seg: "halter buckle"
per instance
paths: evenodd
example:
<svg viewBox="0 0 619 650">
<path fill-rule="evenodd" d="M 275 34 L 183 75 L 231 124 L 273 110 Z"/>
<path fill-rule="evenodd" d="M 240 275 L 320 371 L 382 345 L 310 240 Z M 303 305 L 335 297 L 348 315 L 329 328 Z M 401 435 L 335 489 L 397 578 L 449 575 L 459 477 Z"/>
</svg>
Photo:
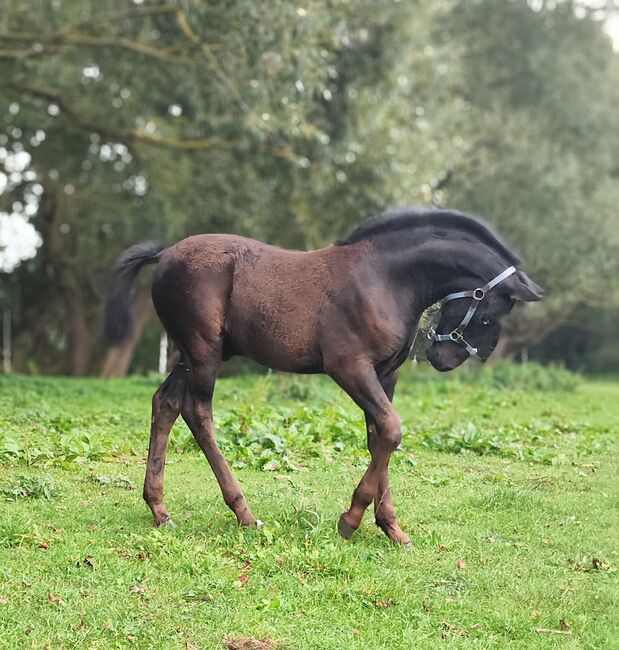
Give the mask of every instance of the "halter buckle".
<svg viewBox="0 0 619 650">
<path fill-rule="evenodd" d="M 472 298 L 477 301 L 481 301 L 485 296 L 486 291 L 482 288 L 478 288 L 474 290 L 472 294 Z"/>
<path fill-rule="evenodd" d="M 463 341 L 464 340 L 463 335 L 463 333 L 458 329 L 454 329 L 449 335 L 452 341 L 457 342 Z"/>
</svg>

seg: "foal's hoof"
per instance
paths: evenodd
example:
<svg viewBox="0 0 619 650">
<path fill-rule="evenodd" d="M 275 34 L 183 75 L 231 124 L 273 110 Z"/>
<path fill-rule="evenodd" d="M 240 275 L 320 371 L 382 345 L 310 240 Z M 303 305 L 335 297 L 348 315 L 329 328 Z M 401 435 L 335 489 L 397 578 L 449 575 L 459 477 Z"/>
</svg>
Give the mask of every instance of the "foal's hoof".
<svg viewBox="0 0 619 650">
<path fill-rule="evenodd" d="M 345 539 L 350 539 L 356 529 L 345 520 L 344 516 L 346 515 L 342 514 L 339 520 L 338 527 L 338 531 L 341 536 Z"/>
<path fill-rule="evenodd" d="M 250 519 L 246 520 L 242 520 L 238 521 L 238 525 L 242 527 L 251 527 L 260 528 L 264 526 L 264 524 L 261 520 L 257 519 L 253 519 L 249 520 Z"/>
<path fill-rule="evenodd" d="M 412 543 L 408 535 L 402 531 L 398 524 L 394 522 L 387 523 L 379 520 L 376 521 L 377 526 L 381 529 L 394 545 L 400 546 L 406 549 L 412 549 Z"/>
<path fill-rule="evenodd" d="M 159 523 L 155 523 L 155 527 L 159 528 L 168 527 L 173 529 L 177 527 L 173 520 L 170 518 L 168 518 Z"/>
</svg>

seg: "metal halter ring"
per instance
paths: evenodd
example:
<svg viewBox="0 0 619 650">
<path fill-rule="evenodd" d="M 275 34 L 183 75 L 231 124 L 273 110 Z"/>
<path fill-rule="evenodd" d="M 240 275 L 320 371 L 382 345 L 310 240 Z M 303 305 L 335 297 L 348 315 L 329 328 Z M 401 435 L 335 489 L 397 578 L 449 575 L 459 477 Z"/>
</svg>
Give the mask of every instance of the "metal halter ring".
<svg viewBox="0 0 619 650">
<path fill-rule="evenodd" d="M 481 301 L 485 296 L 486 291 L 482 288 L 478 288 L 474 290 L 472 294 L 472 298 L 477 301 Z"/>
</svg>

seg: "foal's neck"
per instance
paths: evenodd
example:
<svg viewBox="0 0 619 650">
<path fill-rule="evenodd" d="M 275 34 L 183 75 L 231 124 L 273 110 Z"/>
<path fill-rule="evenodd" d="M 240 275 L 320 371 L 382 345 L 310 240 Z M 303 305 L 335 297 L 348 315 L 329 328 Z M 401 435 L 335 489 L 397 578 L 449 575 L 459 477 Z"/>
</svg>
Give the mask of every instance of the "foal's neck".
<svg viewBox="0 0 619 650">
<path fill-rule="evenodd" d="M 438 237 L 433 232 L 417 234 L 414 241 L 404 242 L 388 256 L 397 270 L 397 276 L 402 278 L 402 288 L 413 292 L 415 305 L 422 311 L 452 292 L 473 289 L 487 282 L 510 265 L 499 252 L 495 250 L 486 242 L 479 241 L 467 234 L 462 235 L 457 232 L 451 232 L 442 237 Z"/>
</svg>

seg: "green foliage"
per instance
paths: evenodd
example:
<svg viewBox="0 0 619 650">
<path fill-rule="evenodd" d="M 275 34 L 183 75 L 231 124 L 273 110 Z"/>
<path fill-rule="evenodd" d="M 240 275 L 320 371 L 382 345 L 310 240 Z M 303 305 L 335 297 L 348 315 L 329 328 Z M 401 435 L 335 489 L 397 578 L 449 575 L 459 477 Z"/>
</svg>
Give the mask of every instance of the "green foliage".
<svg viewBox="0 0 619 650">
<path fill-rule="evenodd" d="M 110 477 L 106 475 L 97 475 L 90 478 L 97 485 L 106 487 L 107 486 L 127 490 L 134 490 L 136 486 L 132 480 L 125 476 L 118 476 Z"/>
<path fill-rule="evenodd" d="M 234 409 L 221 412 L 215 417 L 219 443 L 226 454 L 235 459 L 234 464 L 238 467 L 250 466 L 270 470 L 277 470 L 283 467 L 297 469 L 294 459 L 324 458 L 348 448 L 359 449 L 358 430 L 363 420 L 360 415 L 352 416 L 349 410 L 340 407 L 332 408 L 292 408 L 263 406 Z M 194 448 L 193 438 L 188 430 L 175 431 L 171 443 L 176 450 L 181 451 Z"/>
<path fill-rule="evenodd" d="M 324 457 L 344 449 L 359 450 L 363 448 L 363 436 L 358 435 L 364 421 L 361 414 L 342 392 L 336 391 L 329 379 L 320 377 L 309 378 L 273 373 L 220 381 L 218 392 L 226 396 L 223 403 L 216 405 L 215 418 L 221 444 L 235 459 L 236 463 L 260 467 L 281 456 L 284 462 L 294 463 L 294 457 Z M 121 451 L 131 452 L 143 445 L 144 423 L 147 419 L 148 399 L 144 399 L 144 390 L 154 391 L 158 379 L 150 379 L 134 380 L 131 384 L 136 395 L 141 394 L 143 419 L 131 414 L 129 408 L 119 413 L 63 412 L 61 416 L 50 410 L 57 397 L 58 389 L 46 379 L 16 380 L 21 387 L 20 396 L 7 401 L 7 408 L 29 404 L 30 387 L 35 388 L 39 407 L 37 411 L 26 410 L 27 417 L 13 416 L 4 431 L 17 431 L 34 416 L 41 421 L 30 433 L 27 446 L 14 436 L 4 433 L 0 445 L 0 456 L 29 463 L 97 460 Z M 469 400 L 478 404 L 481 414 L 493 408 L 505 391 L 531 392 L 535 390 L 572 391 L 579 381 L 577 376 L 562 369 L 531 364 L 513 365 L 505 364 L 459 372 L 448 378 L 418 367 L 413 374 L 415 385 L 414 392 L 422 405 L 425 400 Z M 189 431 L 178 424 L 172 432 L 171 447 L 178 451 L 190 451 L 196 449 Z M 93 384 L 85 382 L 80 390 L 84 404 L 88 403 Z M 409 392 L 411 373 L 405 369 L 400 390 Z M 113 395 L 116 383 L 99 385 L 104 395 Z M 412 406 L 404 405 L 415 420 L 419 417 Z M 110 439 L 102 430 L 117 432 L 118 438 Z M 13 380 L 5 378 L 0 381 L 8 389 Z M 460 435 L 457 424 L 450 425 L 456 436 Z M 36 444 L 37 437 L 42 435 L 46 444 Z M 428 418 L 434 433 L 437 423 Z"/>
<path fill-rule="evenodd" d="M 580 376 L 558 365 L 543 366 L 537 363 L 532 362 L 520 364 L 502 362 L 492 366 L 483 366 L 481 371 L 475 374 L 475 378 L 493 387 L 501 389 L 515 389 L 533 391 L 563 391 L 568 392 L 576 390 L 581 382 Z"/>
<path fill-rule="evenodd" d="M 574 391 L 581 382 L 578 376 L 559 367 L 530 364 L 502 364 L 469 369 L 446 377 L 422 368 L 413 373 L 405 368 L 398 392 L 413 392 L 418 402 L 402 406 L 413 433 L 405 436 L 403 447 L 406 452 L 427 448 L 450 453 L 470 452 L 548 463 L 571 461 L 576 455 L 602 450 L 611 433 L 587 421 L 568 422 L 554 413 L 538 414 L 525 426 L 507 418 L 503 424 L 489 429 L 487 421 L 493 411 L 504 408 L 504 400 L 510 395 L 516 404 L 525 394 L 566 393 Z M 334 460 L 344 452 L 360 457 L 365 455 L 364 419 L 359 409 L 326 378 L 271 373 L 220 380 L 218 394 L 226 395 L 222 403 L 216 402 L 214 417 L 219 443 L 235 467 L 248 467 L 270 471 L 297 471 L 313 459 Z M 123 411 L 93 413 L 88 407 L 90 393 L 94 388 L 101 397 L 113 394 L 114 385 L 85 382 L 80 389 L 85 410 L 59 413 L 53 406 L 59 390 L 54 383 L 44 379 L 16 379 L 22 394 L 8 397 L 7 409 L 28 404 L 28 395 L 35 388 L 38 406 L 36 413 L 27 408 L 25 418 L 18 414 L 7 420 L 6 432 L 0 434 L 0 460 L 31 464 L 71 465 L 109 458 L 119 453 L 140 454 L 144 448 L 148 404 L 144 389 L 155 391 L 158 378 L 135 380 L 130 384 L 141 397 L 142 420 L 131 414 L 131 407 Z M 169 445 L 174 452 L 195 454 L 198 449 L 189 430 L 179 422 L 172 431 Z M 451 413 L 451 404 L 471 404 L 476 412 L 475 419 L 464 426 L 456 414 L 446 419 L 440 412 L 441 401 Z M 25 439 L 17 433 L 34 416 L 38 421 Z M 423 412 L 429 400 L 439 417 Z M 9 392 L 13 380 L 0 379 Z M 113 487 L 120 487 L 115 479 L 109 479 Z"/>
<path fill-rule="evenodd" d="M 29 446 L 24 448 L 21 442 L 0 432 L 0 459 L 17 460 L 30 464 L 41 462 L 69 463 L 74 462 L 83 463 L 89 460 L 98 460 L 114 451 L 114 447 L 101 439 L 98 435 L 87 432 L 82 432 L 59 435 L 51 435 L 48 440 L 42 442 L 41 446 Z"/>
<path fill-rule="evenodd" d="M 36 476 L 26 476 L 20 475 L 13 478 L 8 484 L 0 485 L 0 496 L 8 500 L 15 500 L 25 498 L 32 498 L 36 499 L 40 498 L 49 499 L 54 495 L 54 482 L 51 476 L 38 477 Z"/>
<path fill-rule="evenodd" d="M 602 429 L 585 424 L 575 426 L 558 422 L 553 423 L 534 421 L 529 424 L 510 423 L 488 431 L 487 426 L 483 427 L 473 424 L 463 427 L 458 427 L 447 430 L 424 430 L 418 433 L 420 444 L 432 450 L 450 453 L 461 453 L 469 451 L 479 455 L 495 455 L 507 458 L 515 458 L 535 463 L 549 464 L 569 461 L 581 454 L 603 453 L 609 449 L 612 444 L 612 434 L 609 428 Z"/>
</svg>

